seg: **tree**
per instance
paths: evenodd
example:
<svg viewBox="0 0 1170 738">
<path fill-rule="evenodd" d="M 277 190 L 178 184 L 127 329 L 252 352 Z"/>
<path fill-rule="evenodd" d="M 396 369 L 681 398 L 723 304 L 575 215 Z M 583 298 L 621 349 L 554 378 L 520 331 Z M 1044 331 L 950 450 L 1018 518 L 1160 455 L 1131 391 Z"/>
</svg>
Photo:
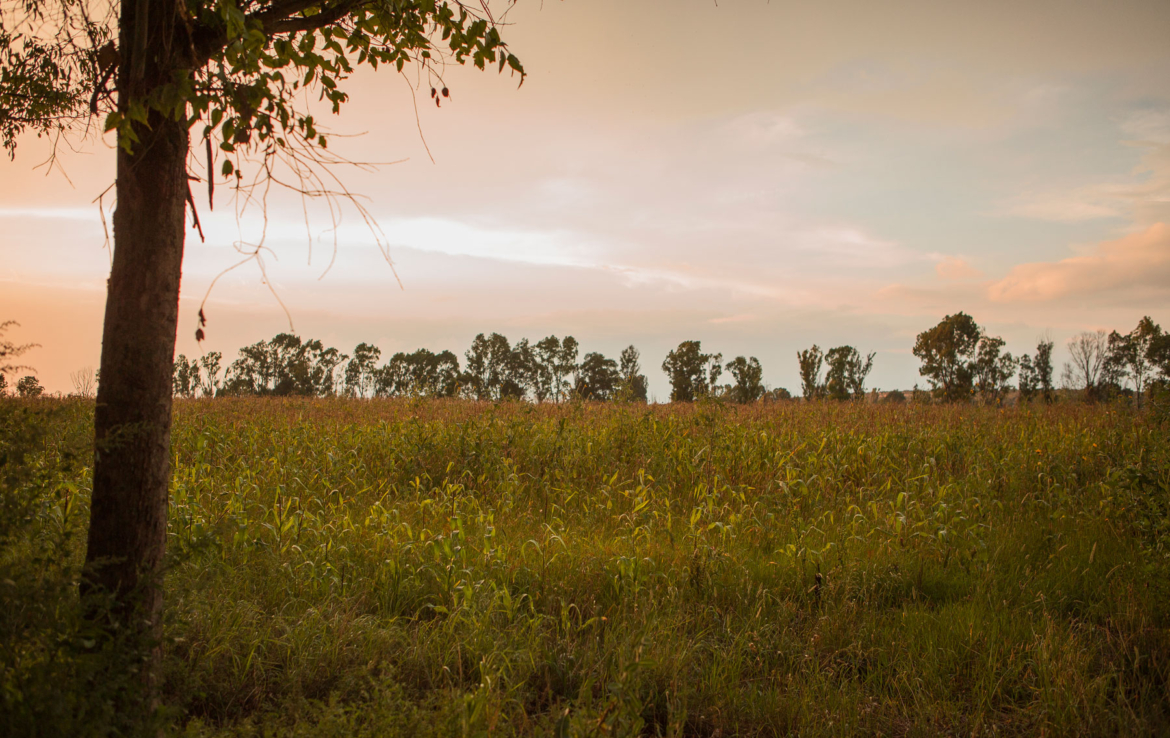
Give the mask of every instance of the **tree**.
<svg viewBox="0 0 1170 738">
<path fill-rule="evenodd" d="M 220 388 L 220 382 L 218 377 L 222 358 L 222 354 L 217 351 L 212 351 L 201 357 L 199 361 L 202 372 L 203 378 L 200 388 L 203 397 L 214 397 L 218 392 Z"/>
<path fill-rule="evenodd" d="M 7 389 L 8 385 L 7 380 L 4 374 L 0 372 L 0 397 L 3 397 L 7 395 Z"/>
<path fill-rule="evenodd" d="M 463 378 L 465 394 L 470 398 L 481 400 L 522 399 L 526 388 L 522 383 L 525 370 L 515 356 L 507 338 L 497 332 L 485 337 L 482 333 L 477 335 L 465 355 L 467 362 Z"/>
<path fill-rule="evenodd" d="M 582 357 L 574 389 L 574 395 L 578 398 L 585 400 L 599 400 L 603 401 L 611 399 L 619 387 L 621 379 L 616 362 L 597 352 L 589 352 Z"/>
<path fill-rule="evenodd" d="M 1035 357 L 1033 361 L 1033 376 L 1035 384 L 1046 402 L 1051 403 L 1055 398 L 1054 391 L 1052 353 L 1054 346 L 1054 342 L 1047 339 L 1040 339 L 1037 344 Z"/>
<path fill-rule="evenodd" d="M 1086 331 L 1079 334 L 1070 339 L 1067 345 L 1070 356 L 1070 361 L 1065 363 L 1062 373 L 1062 380 L 1067 388 L 1083 390 L 1086 401 L 1095 401 L 1099 395 L 1099 386 L 1108 351 L 1108 336 L 1102 329 L 1094 332 Z"/>
<path fill-rule="evenodd" d="M 567 398 L 570 390 L 574 383 L 570 377 L 578 372 L 577 360 L 579 351 L 579 343 L 571 336 L 566 336 L 561 342 L 560 349 L 556 356 L 553 372 L 553 384 L 554 396 L 559 403 L 562 398 Z"/>
<path fill-rule="evenodd" d="M 200 378 L 200 367 L 196 361 L 189 361 L 184 355 L 180 354 L 173 364 L 172 385 L 172 392 L 175 397 L 188 398 L 194 397 L 201 383 Z"/>
<path fill-rule="evenodd" d="M 374 395 L 381 397 L 405 396 L 441 398 L 455 397 L 459 393 L 461 377 L 458 359 L 452 352 L 446 350 L 436 354 L 423 347 L 410 354 L 396 353 L 387 364 L 376 372 Z"/>
<path fill-rule="evenodd" d="M 821 381 L 821 373 L 824 357 L 820 347 L 814 344 L 811 348 L 797 353 L 803 396 L 806 400 L 818 399 L 824 395 L 825 387 Z"/>
<path fill-rule="evenodd" d="M 934 327 L 918 335 L 913 352 L 922 362 L 920 374 L 928 379 L 936 395 L 947 401 L 961 401 L 969 399 L 973 391 L 975 354 L 982 332 L 972 317 L 962 312 L 948 315 Z"/>
<path fill-rule="evenodd" d="M 632 344 L 622 351 L 619 357 L 619 365 L 620 385 L 617 391 L 617 397 L 624 400 L 642 402 L 648 402 L 648 384 L 646 376 L 641 373 L 639 352 Z"/>
<path fill-rule="evenodd" d="M 274 395 L 331 396 L 335 394 L 338 381 L 338 369 L 348 357 L 332 347 L 326 347 L 317 339 L 303 340 L 294 334 L 280 333 L 268 341 L 262 341 L 240 349 L 239 356 L 228 369 L 222 390 L 227 394 L 242 395 Z"/>
<path fill-rule="evenodd" d="M 71 383 L 74 389 L 74 395 L 78 397 L 87 398 L 92 398 L 94 395 L 95 384 L 94 373 L 91 367 L 85 367 L 70 374 Z"/>
<path fill-rule="evenodd" d="M 1121 336 L 1114 332 L 1110 335 L 1107 364 L 1112 370 L 1109 374 L 1125 376 L 1132 380 L 1137 406 L 1141 406 L 1148 382 L 1157 365 L 1157 350 L 1163 335 L 1162 328 L 1146 315 L 1139 322 L 1135 329 L 1125 336 Z"/>
<path fill-rule="evenodd" d="M 505 399 L 523 400 L 534 386 L 537 371 L 535 354 L 527 338 L 522 338 L 512 349 L 507 358 L 505 373 L 501 389 L 501 397 Z"/>
<path fill-rule="evenodd" d="M 1016 371 L 1017 362 L 1010 353 L 1001 351 L 1006 342 L 1001 338 L 984 335 L 980 339 L 976 351 L 974 366 L 975 387 L 980 396 L 991 402 L 1000 403 L 1010 387 L 1008 383 Z"/>
<path fill-rule="evenodd" d="M 18 380 L 16 386 L 16 390 L 19 396 L 23 398 L 35 398 L 41 396 L 44 390 L 35 376 L 27 375 Z"/>
<path fill-rule="evenodd" d="M 127 626 L 150 642 L 157 636 L 170 469 L 171 387 L 187 204 L 193 202 L 188 180 L 189 133 L 193 128 L 207 146 L 209 198 L 214 184 L 213 157 L 216 146 L 225 155 L 221 175 L 243 184 L 238 164 L 241 154 L 262 157 L 256 171 L 267 172 L 282 157 L 301 173 L 326 143 L 305 103 L 314 91 L 337 113 L 347 98 L 341 84 L 359 64 L 397 68 L 416 63 L 432 79 L 441 79 L 434 64 L 445 56 L 483 68 L 491 62 L 523 74 L 521 64 L 507 50 L 485 4 L 481 18 L 469 6 L 448 0 L 148 0 L 120 3 L 116 25 L 101 22 L 93 2 L 31 0 L 18 6 L 23 15 L 0 31 L 0 138 L 11 153 L 21 132 L 59 130 L 91 112 L 108 111 L 103 125 L 117 137 L 113 259 L 108 285 L 95 428 L 95 449 L 85 592 L 102 590 L 113 596 L 112 627 Z M 151 694 L 154 658 L 140 671 Z"/>
<path fill-rule="evenodd" d="M 710 394 L 711 388 L 715 386 L 722 371 L 722 354 L 702 354 L 701 341 L 683 341 L 677 348 L 669 353 L 661 366 L 669 378 L 672 386 L 671 402 L 690 402 Z"/>
<path fill-rule="evenodd" d="M 762 382 L 762 366 L 756 357 L 746 358 L 740 355 L 727 364 L 727 369 L 734 379 L 735 383 L 730 392 L 730 399 L 734 402 L 745 404 L 755 402 L 762 398 L 766 392 Z"/>
<path fill-rule="evenodd" d="M 1038 385 L 1036 372 L 1032 358 L 1027 354 L 1023 354 L 1018 361 L 1018 386 L 1021 402 L 1030 402 L 1037 395 Z"/>
<path fill-rule="evenodd" d="M 864 361 L 858 351 L 853 346 L 843 346 L 829 350 L 824 356 L 824 360 L 828 365 L 823 391 L 836 400 L 860 399 L 864 397 L 864 382 L 872 368 L 875 353 L 870 353 Z"/>
<path fill-rule="evenodd" d="M 363 398 L 374 393 L 376 382 L 377 362 L 381 355 L 381 350 L 373 345 L 363 342 L 356 346 L 352 356 L 346 365 L 344 376 L 346 391 L 349 395 Z"/>
</svg>

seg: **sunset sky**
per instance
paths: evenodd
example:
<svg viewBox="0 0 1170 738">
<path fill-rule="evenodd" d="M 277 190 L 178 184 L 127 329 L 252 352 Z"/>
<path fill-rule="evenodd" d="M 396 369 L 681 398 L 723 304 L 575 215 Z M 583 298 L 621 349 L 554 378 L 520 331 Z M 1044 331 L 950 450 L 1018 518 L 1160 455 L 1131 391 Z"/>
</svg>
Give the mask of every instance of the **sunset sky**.
<svg viewBox="0 0 1170 738">
<path fill-rule="evenodd" d="M 422 84 L 417 124 L 409 79 L 384 71 L 350 79 L 351 103 L 325 125 L 339 137 L 330 146 L 357 161 L 400 163 L 335 172 L 351 191 L 361 193 L 389 243 L 393 271 L 353 208 L 334 234 L 326 211 L 311 205 L 307 225 L 300 199 L 273 191 L 268 200 L 265 267 L 298 332 L 349 352 L 360 340 L 380 345 L 384 355 L 420 347 L 464 351 L 476 333 L 498 331 L 513 339 L 573 334 L 585 350 L 616 354 L 630 342 L 639 347 L 654 396 L 669 395 L 661 359 L 679 341 L 700 338 L 706 351 L 759 356 L 767 384 L 799 390 L 795 352 L 814 343 L 878 352 L 870 386 L 907 389 L 919 381 L 913 337 L 950 312 L 965 310 L 1019 355 L 1046 333 L 1060 346 L 1075 332 L 1099 328 L 1129 330 L 1147 313 L 1165 326 L 1170 316 L 1170 2 L 976 2 L 863 3 L 667 0 L 520 0 L 503 35 L 528 70 L 528 80 L 456 68 L 446 70 L 452 97 L 436 110 Z M 69 372 L 98 365 L 105 278 L 110 264 L 96 197 L 113 182 L 112 139 L 91 136 L 61 148 L 60 167 L 45 171 L 46 143 L 30 138 L 0 168 L 0 318 L 20 321 L 8 338 L 42 345 L 24 357 L 51 391 L 69 391 Z M 238 211 L 222 187 L 213 213 L 195 191 L 208 242 L 189 232 L 177 353 L 221 350 L 229 362 L 238 347 L 289 329 L 289 320 L 252 263 L 221 278 L 208 298 L 208 340 L 194 342 L 195 312 L 215 276 L 241 258 L 232 244 L 258 242 L 264 227 L 260 207 Z"/>
</svg>

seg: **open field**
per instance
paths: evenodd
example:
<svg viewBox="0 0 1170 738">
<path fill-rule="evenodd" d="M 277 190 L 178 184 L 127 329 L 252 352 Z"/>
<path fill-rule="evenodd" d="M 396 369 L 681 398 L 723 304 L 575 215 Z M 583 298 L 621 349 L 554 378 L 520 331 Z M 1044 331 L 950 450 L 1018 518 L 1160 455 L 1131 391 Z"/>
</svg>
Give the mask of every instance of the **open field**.
<svg viewBox="0 0 1170 738">
<path fill-rule="evenodd" d="M 459 401 L 225 400 L 178 402 L 176 412 L 163 693 L 176 730 L 191 735 L 1011 735 L 1145 734 L 1170 732 L 1170 434 L 1149 416 L 1104 407 L 1058 406 L 1002 410 L 964 406 L 884 406 L 786 403 L 753 407 L 479 404 Z M 76 695 L 89 669 L 71 587 L 83 549 L 88 473 L 84 460 L 92 409 L 83 403 L 42 401 L 49 433 L 29 451 L 35 474 L 23 485 L 41 494 L 22 528 L 2 530 L 1 704 L 17 725 L 64 726 L 101 713 L 91 698 Z"/>
</svg>

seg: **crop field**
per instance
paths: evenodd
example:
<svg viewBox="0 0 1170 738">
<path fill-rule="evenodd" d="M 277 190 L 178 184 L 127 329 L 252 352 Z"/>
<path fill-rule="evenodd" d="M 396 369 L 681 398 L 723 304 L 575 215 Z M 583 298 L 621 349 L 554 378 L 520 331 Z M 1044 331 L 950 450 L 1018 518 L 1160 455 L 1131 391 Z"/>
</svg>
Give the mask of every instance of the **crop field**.
<svg viewBox="0 0 1170 738">
<path fill-rule="evenodd" d="M 1080 404 L 1015 408 L 784 403 L 748 407 L 482 404 L 463 401 L 215 400 L 177 402 L 162 687 L 170 730 L 190 736 L 595 735 L 1138 735 L 1170 732 L 1170 433 L 1154 414 Z M 25 526 L 3 538 L 2 705 L 22 720 L 64 723 L 101 712 L 79 695 L 90 655 L 74 656 L 86 634 L 68 610 L 84 545 L 88 476 L 85 446 L 93 408 L 82 403 L 41 401 L 47 433 L 29 453 L 39 495 Z"/>
</svg>

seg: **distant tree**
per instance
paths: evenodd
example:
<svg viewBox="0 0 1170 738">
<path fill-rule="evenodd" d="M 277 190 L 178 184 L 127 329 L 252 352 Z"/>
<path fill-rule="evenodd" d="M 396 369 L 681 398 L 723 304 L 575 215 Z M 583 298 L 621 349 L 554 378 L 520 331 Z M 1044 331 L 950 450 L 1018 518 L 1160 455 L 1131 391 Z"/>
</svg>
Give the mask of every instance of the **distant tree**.
<svg viewBox="0 0 1170 738">
<path fill-rule="evenodd" d="M 1118 367 L 1114 372 L 1123 373 L 1132 381 L 1137 405 L 1141 406 L 1147 386 L 1158 365 L 1158 349 L 1164 335 L 1160 325 L 1156 324 L 1149 316 L 1144 316 L 1131 332 L 1124 336 L 1117 336 L 1116 332 L 1110 335 L 1108 363 Z"/>
<path fill-rule="evenodd" d="M 1170 332 L 1164 332 L 1152 341 L 1148 352 L 1149 358 L 1154 369 L 1156 369 L 1162 382 L 1170 382 Z"/>
<path fill-rule="evenodd" d="M 94 376 L 94 370 L 90 367 L 83 367 L 83 368 L 71 373 L 70 380 L 73 387 L 75 396 L 85 398 L 92 398 L 95 393 L 96 384 Z"/>
<path fill-rule="evenodd" d="M 821 372 L 824 360 L 824 356 L 819 346 L 814 344 L 811 348 L 797 353 L 803 397 L 807 400 L 819 399 L 824 396 L 826 390 L 821 378 Z"/>
<path fill-rule="evenodd" d="M 26 375 L 19 380 L 16 385 L 16 389 L 19 396 L 25 398 L 35 398 L 41 396 L 44 390 L 35 376 L 30 375 Z"/>
<path fill-rule="evenodd" d="M 648 382 L 646 376 L 641 373 L 639 351 L 631 345 L 622 351 L 619 357 L 619 365 L 620 385 L 617 391 L 617 397 L 627 401 L 648 402 Z"/>
<path fill-rule="evenodd" d="M 579 368 L 577 362 L 579 350 L 579 345 L 576 339 L 571 336 L 567 336 L 562 340 L 560 351 L 557 357 L 554 373 L 554 394 L 558 402 L 567 397 L 573 385 L 573 377 Z"/>
<path fill-rule="evenodd" d="M 936 395 L 947 401 L 967 401 L 973 393 L 975 369 L 975 355 L 982 332 L 972 317 L 962 312 L 948 315 L 934 327 L 918 335 L 913 352 L 922 362 L 920 374 L 928 379 Z"/>
<path fill-rule="evenodd" d="M 490 388 L 491 379 L 490 360 L 490 347 L 484 333 L 479 333 L 473 340 L 465 355 L 466 360 L 462 383 L 466 396 L 472 399 L 483 400 L 491 399 Z"/>
<path fill-rule="evenodd" d="M 507 399 L 524 400 L 534 389 L 537 381 L 538 365 L 535 352 L 527 338 L 523 338 L 512 348 L 508 356 L 504 376 L 501 387 L 501 397 Z"/>
<path fill-rule="evenodd" d="M 1052 354 L 1054 347 L 1054 342 L 1047 339 L 1040 339 L 1036 348 L 1036 354 L 1033 360 L 1033 376 L 1038 390 L 1046 402 L 1051 403 L 1055 398 L 1055 390 L 1053 378 L 1054 368 L 1052 361 Z"/>
<path fill-rule="evenodd" d="M 507 338 L 497 332 L 485 337 L 482 333 L 477 335 L 465 355 L 467 361 L 462 383 L 467 397 L 480 400 L 495 400 L 523 397 L 523 389 L 514 378 L 515 362 L 512 349 Z"/>
<path fill-rule="evenodd" d="M 7 389 L 8 385 L 7 380 L 4 374 L 0 372 L 0 397 L 3 397 L 7 395 Z"/>
<path fill-rule="evenodd" d="M 574 389 L 574 397 L 585 400 L 611 400 L 621 384 L 621 376 L 618 370 L 617 362 L 597 352 L 589 352 L 582 357 Z"/>
<path fill-rule="evenodd" d="M 978 343 L 974 365 L 975 388 L 983 399 L 997 404 L 1001 402 L 1010 388 L 1009 382 L 1016 371 L 1017 362 L 1010 353 L 1002 351 L 1005 343 L 1002 338 L 983 335 Z"/>
<path fill-rule="evenodd" d="M 864 388 L 865 379 L 871 371 L 875 353 L 870 353 L 863 361 L 860 353 L 853 346 L 842 346 L 829 350 L 824 356 L 824 360 L 828 367 L 825 378 L 824 390 L 831 398 L 839 400 L 862 399 L 865 393 Z"/>
<path fill-rule="evenodd" d="M 892 390 L 885 395 L 884 402 L 888 403 L 897 404 L 905 403 L 907 398 L 903 392 L 899 390 Z"/>
<path fill-rule="evenodd" d="M 202 373 L 202 380 L 200 388 L 203 397 L 214 397 L 218 394 L 220 387 L 219 375 L 222 357 L 221 352 L 211 351 L 200 358 L 199 362 Z"/>
<path fill-rule="evenodd" d="M 751 403 L 759 400 L 765 395 L 765 389 L 762 382 L 762 368 L 759 360 L 755 357 L 746 358 L 742 356 L 738 356 L 727 364 L 727 370 L 735 380 L 735 384 L 730 389 L 730 398 L 733 402 L 742 403 Z"/>
<path fill-rule="evenodd" d="M 785 388 L 779 387 L 765 392 L 764 399 L 770 402 L 786 401 L 790 400 L 794 397 L 791 392 Z"/>
<path fill-rule="evenodd" d="M 269 341 L 262 341 L 240 349 L 239 356 L 228 369 L 222 389 L 226 394 L 245 395 L 278 395 L 331 396 L 335 394 L 338 382 L 337 369 L 349 358 L 334 348 L 327 348 L 318 340 L 303 340 L 294 334 L 280 333 Z"/>
<path fill-rule="evenodd" d="M 555 398 L 555 378 L 561 350 L 561 340 L 554 335 L 543 339 L 536 344 L 533 349 L 533 393 L 535 401 L 539 403 Z"/>
<path fill-rule="evenodd" d="M 364 397 L 374 395 L 377 379 L 377 363 L 381 355 L 381 350 L 375 346 L 364 342 L 357 345 L 344 370 L 344 381 L 346 394 L 352 397 Z"/>
<path fill-rule="evenodd" d="M 189 360 L 181 353 L 174 362 L 172 379 L 173 393 L 175 397 L 186 398 L 194 398 L 200 385 L 200 368 L 197 362 Z"/>
<path fill-rule="evenodd" d="M 668 354 L 662 365 L 662 369 L 668 376 L 672 386 L 671 402 L 690 402 L 708 395 L 722 373 L 722 354 L 706 354 L 701 351 L 701 341 L 683 341 L 677 348 Z"/>
<path fill-rule="evenodd" d="M 1085 399 L 1089 401 L 1097 400 L 1099 393 L 1099 386 L 1108 351 L 1108 336 L 1102 329 L 1095 332 L 1085 331 L 1070 339 L 1067 346 L 1071 359 L 1065 363 L 1062 373 L 1062 381 L 1067 388 L 1083 390 Z"/>
<path fill-rule="evenodd" d="M 1114 330 L 1109 333 L 1106 339 L 1105 357 L 1102 366 L 1097 388 L 1099 399 L 1106 399 L 1119 396 L 1124 393 L 1127 379 L 1130 356 L 1133 347 L 1128 340 L 1128 336 L 1123 335 Z"/>
<path fill-rule="evenodd" d="M 425 349 L 420 349 L 415 355 L 423 354 L 422 360 L 426 367 L 425 375 L 425 381 L 421 382 L 425 396 L 440 398 L 449 398 L 454 397 L 458 394 L 460 369 L 458 359 L 455 354 L 447 349 L 435 354 Z"/>
<path fill-rule="evenodd" d="M 1032 358 L 1027 354 L 1023 354 L 1018 361 L 1018 387 L 1021 402 L 1029 402 L 1038 394 L 1038 384 L 1036 372 Z"/>
</svg>

